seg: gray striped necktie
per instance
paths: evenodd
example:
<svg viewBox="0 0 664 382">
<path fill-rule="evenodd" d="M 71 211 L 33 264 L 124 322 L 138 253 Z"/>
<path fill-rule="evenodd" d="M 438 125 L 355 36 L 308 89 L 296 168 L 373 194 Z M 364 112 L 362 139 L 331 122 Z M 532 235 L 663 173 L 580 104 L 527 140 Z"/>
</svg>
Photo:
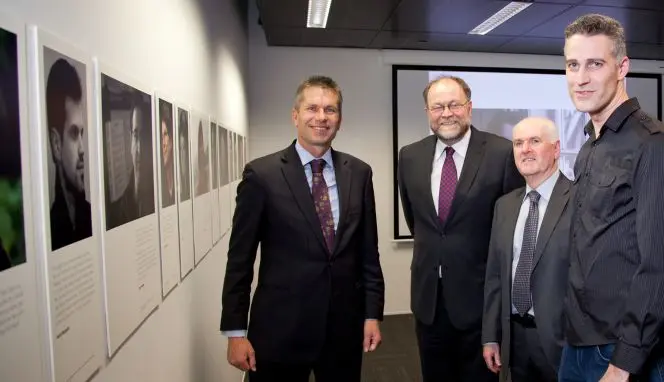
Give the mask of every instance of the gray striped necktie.
<svg viewBox="0 0 664 382">
<path fill-rule="evenodd" d="M 528 312 L 532 305 L 531 296 L 530 279 L 532 270 L 533 260 L 537 239 L 537 231 L 539 214 L 538 203 L 541 195 L 532 189 L 527 195 L 530 200 L 530 205 L 524 229 L 523 238 L 520 255 L 514 278 L 512 289 L 512 302 L 520 315 L 524 315 Z"/>
</svg>

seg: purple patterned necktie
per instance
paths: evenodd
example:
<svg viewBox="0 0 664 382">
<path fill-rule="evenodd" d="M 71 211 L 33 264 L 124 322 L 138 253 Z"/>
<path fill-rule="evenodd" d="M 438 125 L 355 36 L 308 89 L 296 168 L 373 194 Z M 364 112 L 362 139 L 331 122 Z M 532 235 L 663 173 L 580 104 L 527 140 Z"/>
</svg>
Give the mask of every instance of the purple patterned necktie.
<svg viewBox="0 0 664 382">
<path fill-rule="evenodd" d="M 323 169 L 326 164 L 325 159 L 316 159 L 310 162 L 313 176 L 312 183 L 312 193 L 317 214 L 319 218 L 323 235 L 325 239 L 327 247 L 330 253 L 332 252 L 335 235 L 334 219 L 331 207 L 331 203 L 329 198 L 327 185 L 323 176 Z"/>
<path fill-rule="evenodd" d="M 455 164 L 453 160 L 454 149 L 451 147 L 446 147 L 445 152 L 446 152 L 445 159 L 442 169 L 441 176 L 438 200 L 438 216 L 443 224 L 447 219 L 454 196 L 457 183 L 457 172 Z"/>
</svg>

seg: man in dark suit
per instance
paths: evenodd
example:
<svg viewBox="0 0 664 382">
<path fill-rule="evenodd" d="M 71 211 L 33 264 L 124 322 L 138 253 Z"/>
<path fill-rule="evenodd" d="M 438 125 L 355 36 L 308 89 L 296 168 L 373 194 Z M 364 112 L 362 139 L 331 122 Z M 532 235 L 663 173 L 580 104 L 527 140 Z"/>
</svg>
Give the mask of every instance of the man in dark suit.
<svg viewBox="0 0 664 382">
<path fill-rule="evenodd" d="M 305 80 L 298 89 L 292 114 L 297 133 L 297 140 L 285 149 L 247 163 L 238 188 L 223 289 L 221 327 L 222 333 L 229 337 L 228 362 L 248 373 L 251 382 L 272 381 L 307 382 L 312 369 L 318 382 L 360 382 L 362 351 L 373 351 L 381 341 L 378 321 L 383 319 L 384 283 L 379 259 L 372 171 L 369 165 L 349 155 L 330 148 L 341 121 L 342 95 L 338 86 L 331 78 L 316 76 Z M 251 319 L 247 325 L 255 257 L 259 243 L 262 250 L 256 290 L 251 306 Z"/>
<path fill-rule="evenodd" d="M 515 167 L 511 143 L 506 139 L 478 130 L 471 126 L 471 89 L 461 78 L 444 76 L 429 83 L 423 93 L 432 135 L 402 148 L 399 154 L 398 180 L 405 219 L 414 238 L 414 250 L 411 268 L 411 308 L 416 319 L 416 331 L 424 382 L 455 381 L 491 381 L 496 378 L 486 367 L 482 358 L 481 329 L 485 270 L 494 204 L 499 197 L 523 185 L 523 179 Z"/>
<path fill-rule="evenodd" d="M 495 373 L 500 372 L 500 381 L 506 381 L 508 366 L 512 382 L 556 382 L 563 342 L 563 308 L 569 269 L 568 249 L 570 224 L 568 202 L 571 183 L 559 170 L 560 144 L 557 128 L 551 120 L 531 116 L 519 122 L 513 129 L 513 143 L 516 166 L 526 181 L 526 186 L 515 190 L 499 199 L 495 207 L 486 273 L 482 338 L 484 358 L 488 368 Z"/>
</svg>

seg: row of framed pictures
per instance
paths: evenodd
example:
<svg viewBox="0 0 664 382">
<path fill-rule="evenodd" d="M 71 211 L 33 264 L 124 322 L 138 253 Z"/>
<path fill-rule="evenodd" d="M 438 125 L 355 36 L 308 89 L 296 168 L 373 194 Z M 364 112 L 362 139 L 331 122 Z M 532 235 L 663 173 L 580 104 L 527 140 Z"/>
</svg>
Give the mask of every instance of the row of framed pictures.
<svg viewBox="0 0 664 382">
<path fill-rule="evenodd" d="M 50 381 L 87 381 L 131 336 L 144 321 L 229 230 L 235 189 L 247 157 L 247 140 L 217 120 L 169 97 L 110 67 L 92 55 L 34 25 L 25 25 L 16 19 L 0 13 L 0 237 L 0 296 L 15 296 L 0 301 L 0 326 L 0 340 L 10 345 L 0 349 L 0 374 L 11 380 L 43 380 L 15 361 L 17 347 L 24 350 L 18 357 L 40 364 L 38 357 L 48 356 Z M 45 338 L 37 338 L 39 324 L 47 327 Z M 21 307 L 19 315 L 12 307 Z"/>
</svg>

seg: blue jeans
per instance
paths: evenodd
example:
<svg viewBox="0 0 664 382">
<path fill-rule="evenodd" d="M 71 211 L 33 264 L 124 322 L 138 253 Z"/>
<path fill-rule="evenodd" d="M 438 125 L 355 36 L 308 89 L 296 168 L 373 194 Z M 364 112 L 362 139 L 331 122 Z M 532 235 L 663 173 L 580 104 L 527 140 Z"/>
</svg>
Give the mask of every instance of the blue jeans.
<svg viewBox="0 0 664 382">
<path fill-rule="evenodd" d="M 606 371 L 612 356 L 615 344 L 605 344 L 607 345 L 577 347 L 566 345 L 563 349 L 559 371 L 558 382 L 596 382 L 600 380 Z M 645 370 L 644 376 L 635 380 L 641 381 L 658 382 L 664 382 L 664 358 L 660 358 L 648 366 L 649 370 Z"/>
</svg>

